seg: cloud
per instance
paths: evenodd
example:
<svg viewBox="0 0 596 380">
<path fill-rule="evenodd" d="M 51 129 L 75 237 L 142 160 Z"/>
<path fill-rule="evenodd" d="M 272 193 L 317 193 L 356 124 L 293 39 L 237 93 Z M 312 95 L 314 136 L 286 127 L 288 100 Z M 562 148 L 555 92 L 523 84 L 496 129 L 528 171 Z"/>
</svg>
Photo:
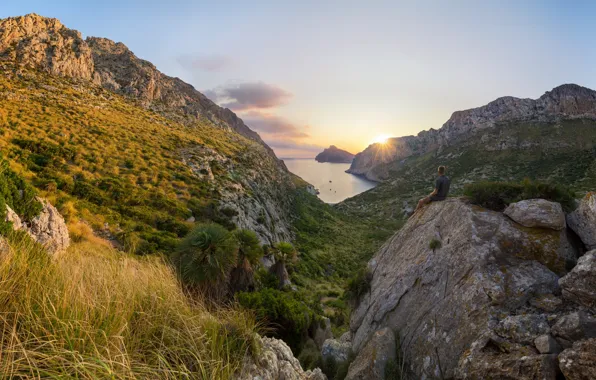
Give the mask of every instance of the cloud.
<svg viewBox="0 0 596 380">
<path fill-rule="evenodd" d="M 179 57 L 177 60 L 180 65 L 185 68 L 189 70 L 199 70 L 209 72 L 218 72 L 223 70 L 228 67 L 232 65 L 232 60 L 230 57 L 222 55 L 211 55 L 199 54 L 201 55 L 191 56 L 187 55 Z"/>
<path fill-rule="evenodd" d="M 281 135 L 286 138 L 297 139 L 306 138 L 310 136 L 303 129 L 307 128 L 306 126 L 301 128 L 296 126 L 294 123 L 282 117 L 276 115 L 254 111 L 251 111 L 243 115 L 243 119 L 248 126 L 260 133 L 264 135 Z"/>
<path fill-rule="evenodd" d="M 246 111 L 258 109 L 270 109 L 287 104 L 293 95 L 279 87 L 262 82 L 244 82 L 218 87 L 214 89 L 205 91 L 206 96 L 223 107 L 229 108 L 235 111 Z"/>
</svg>

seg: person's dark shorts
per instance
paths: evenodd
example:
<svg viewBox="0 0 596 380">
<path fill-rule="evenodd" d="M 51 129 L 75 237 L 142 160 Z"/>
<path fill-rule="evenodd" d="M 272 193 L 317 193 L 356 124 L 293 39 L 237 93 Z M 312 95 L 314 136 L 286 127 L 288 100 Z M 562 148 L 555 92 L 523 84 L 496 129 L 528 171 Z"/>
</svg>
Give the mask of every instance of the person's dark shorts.
<svg viewBox="0 0 596 380">
<path fill-rule="evenodd" d="M 446 199 L 443 197 L 439 197 L 435 195 L 430 197 L 431 202 L 442 201 Z"/>
</svg>

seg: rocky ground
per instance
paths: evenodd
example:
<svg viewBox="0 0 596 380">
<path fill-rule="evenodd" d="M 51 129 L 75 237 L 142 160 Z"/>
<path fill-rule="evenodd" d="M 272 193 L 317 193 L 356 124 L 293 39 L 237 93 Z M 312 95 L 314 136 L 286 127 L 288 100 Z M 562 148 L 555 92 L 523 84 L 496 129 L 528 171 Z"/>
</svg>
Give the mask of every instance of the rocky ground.
<svg viewBox="0 0 596 380">
<path fill-rule="evenodd" d="M 359 355 L 350 367 L 347 379 L 384 379 L 386 366 L 400 356 L 404 363 L 401 373 L 407 378 L 426 379 L 592 379 L 596 368 L 596 318 L 595 311 L 596 251 L 586 251 L 593 228 L 589 194 L 577 211 L 565 217 L 560 205 L 540 200 L 523 201 L 510 206 L 505 214 L 484 209 L 457 198 L 431 204 L 413 216 L 397 234 L 389 240 L 369 263 L 372 278 L 370 291 L 362 297 L 351 318 L 351 349 Z M 590 231 L 568 228 L 566 220 L 574 220 L 573 226 L 590 226 Z"/>
</svg>

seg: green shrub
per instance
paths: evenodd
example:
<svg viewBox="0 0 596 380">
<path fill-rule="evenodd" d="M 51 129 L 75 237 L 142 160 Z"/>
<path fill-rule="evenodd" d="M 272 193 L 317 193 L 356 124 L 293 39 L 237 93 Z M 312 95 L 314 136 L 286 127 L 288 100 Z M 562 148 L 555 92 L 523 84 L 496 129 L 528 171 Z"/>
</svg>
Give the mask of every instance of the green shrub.
<svg viewBox="0 0 596 380">
<path fill-rule="evenodd" d="M 302 367 L 306 370 L 311 370 L 322 367 L 323 362 L 321 354 L 316 344 L 312 339 L 308 339 L 298 356 L 298 359 Z"/>
<path fill-rule="evenodd" d="M 429 248 L 434 251 L 436 249 L 440 249 L 442 246 L 442 244 L 440 240 L 436 239 L 433 238 L 430 242 L 429 244 Z"/>
<path fill-rule="evenodd" d="M 364 267 L 359 270 L 356 273 L 353 277 L 348 280 L 346 295 L 354 302 L 358 302 L 363 295 L 367 293 L 370 289 L 370 284 L 372 280 L 372 274 L 367 267 Z"/>
<path fill-rule="evenodd" d="M 534 199 L 539 198 L 560 203 L 566 211 L 572 211 L 575 206 L 575 193 L 565 186 L 526 180 L 520 183 L 498 182 L 481 182 L 465 185 L 464 190 L 464 194 L 470 199 L 472 203 L 495 211 L 502 211 L 511 203 L 526 199 Z"/>
<path fill-rule="evenodd" d="M 285 341 L 292 349 L 296 353 L 300 352 L 304 339 L 307 335 L 309 329 L 314 322 L 316 318 L 313 308 L 306 304 L 302 298 L 296 293 L 292 292 L 286 292 L 275 289 L 266 288 L 257 292 L 240 292 L 236 294 L 236 298 L 240 305 L 255 312 L 258 320 L 273 329 L 273 335 Z"/>
<path fill-rule="evenodd" d="M 28 221 L 39 214 L 42 208 L 41 204 L 36 199 L 36 190 L 31 186 L 21 177 L 9 168 L 8 162 L 0 158 L 0 234 L 5 235 L 11 230 L 10 224 L 5 222 L 6 214 L 6 205 L 10 206 L 16 213 L 26 221 Z"/>
<path fill-rule="evenodd" d="M 230 290 L 234 293 L 239 291 L 254 290 L 255 286 L 254 268 L 258 263 L 263 254 L 263 250 L 258 237 L 255 232 L 248 230 L 237 230 L 233 233 L 239 244 L 236 266 L 231 270 L 230 281 Z"/>
<path fill-rule="evenodd" d="M 221 226 L 216 224 L 198 225 L 181 241 L 177 249 L 172 256 L 172 260 L 182 279 L 186 284 L 193 285 L 204 285 L 215 284 L 226 278 L 232 268 L 235 264 L 238 250 L 238 243 L 234 235 Z"/>
</svg>

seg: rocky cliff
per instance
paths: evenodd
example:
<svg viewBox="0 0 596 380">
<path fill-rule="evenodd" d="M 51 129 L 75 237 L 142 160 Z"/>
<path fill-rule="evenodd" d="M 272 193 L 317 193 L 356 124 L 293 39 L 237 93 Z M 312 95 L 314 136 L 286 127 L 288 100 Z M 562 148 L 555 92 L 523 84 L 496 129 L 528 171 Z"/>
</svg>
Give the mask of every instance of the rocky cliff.
<svg viewBox="0 0 596 380">
<path fill-rule="evenodd" d="M 416 136 L 408 136 L 390 139 L 384 144 L 373 144 L 356 156 L 348 172 L 365 176 L 370 180 L 381 181 L 389 178 L 388 168 L 384 164 L 397 162 L 414 155 L 420 155 L 434 151 L 440 151 L 450 146 L 464 142 L 473 136 L 500 125 L 507 123 L 555 123 L 562 120 L 577 119 L 596 119 L 596 91 L 573 84 L 566 84 L 555 88 L 537 99 L 521 99 L 513 97 L 502 97 L 484 106 L 463 111 L 454 112 L 450 119 L 438 130 L 432 129 L 421 132 Z"/>
<path fill-rule="evenodd" d="M 360 354 L 350 367 L 348 379 L 385 378 L 374 358 L 401 356 L 405 362 L 404 371 L 409 378 L 424 379 L 560 379 L 561 373 L 569 379 L 589 378 L 595 367 L 588 359 L 596 354 L 590 339 L 596 337 L 596 322 L 593 291 L 580 290 L 589 288 L 594 280 L 594 251 L 584 254 L 583 245 L 574 234 L 565 229 L 565 217 L 559 205 L 540 200 L 530 200 L 511 205 L 506 215 L 469 204 L 465 200 L 455 198 L 440 202 L 432 203 L 410 218 L 406 225 L 386 243 L 368 265 L 371 275 L 370 291 L 362 297 L 351 318 L 352 350 Z M 379 333 L 396 335 L 400 344 L 397 354 L 385 352 L 392 346 L 379 343 Z"/>
<path fill-rule="evenodd" d="M 334 144 L 320 153 L 314 159 L 319 162 L 342 163 L 351 163 L 354 157 L 352 153 L 346 151 L 338 148 Z"/>
</svg>

